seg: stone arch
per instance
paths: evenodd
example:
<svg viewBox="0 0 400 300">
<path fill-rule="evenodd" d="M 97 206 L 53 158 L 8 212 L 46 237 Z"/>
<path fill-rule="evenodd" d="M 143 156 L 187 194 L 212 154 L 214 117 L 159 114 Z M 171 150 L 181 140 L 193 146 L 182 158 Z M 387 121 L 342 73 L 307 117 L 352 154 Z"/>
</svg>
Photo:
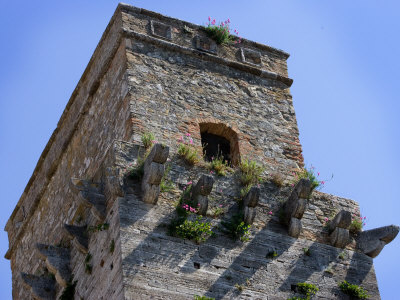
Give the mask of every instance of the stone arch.
<svg viewBox="0 0 400 300">
<path fill-rule="evenodd" d="M 218 143 L 219 149 L 222 153 L 225 159 L 226 159 L 233 165 L 237 165 L 240 161 L 239 140 L 237 132 L 230 127 L 220 122 L 213 122 L 205 121 L 205 122 L 199 122 L 200 132 L 203 147 L 203 151 L 208 149 L 213 152 L 205 155 L 207 156 L 216 155 L 215 150 Z M 205 142 L 212 143 L 207 146 Z"/>
</svg>

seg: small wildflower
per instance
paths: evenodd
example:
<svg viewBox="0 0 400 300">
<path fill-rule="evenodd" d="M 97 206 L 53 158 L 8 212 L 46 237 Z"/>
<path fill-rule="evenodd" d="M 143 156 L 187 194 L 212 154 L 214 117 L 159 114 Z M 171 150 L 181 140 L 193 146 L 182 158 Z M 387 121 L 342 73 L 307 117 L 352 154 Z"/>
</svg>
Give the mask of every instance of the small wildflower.
<svg viewBox="0 0 400 300">
<path fill-rule="evenodd" d="M 192 183 L 192 181 L 190 181 L 186 184 L 189 185 L 193 184 Z"/>
<path fill-rule="evenodd" d="M 223 206 L 224 205 L 220 204 L 219 207 L 222 208 Z"/>
<path fill-rule="evenodd" d="M 329 220 L 326 216 L 324 220 L 326 221 L 324 222 L 326 222 L 330 221 Z"/>
<path fill-rule="evenodd" d="M 210 174 L 214 174 L 214 173 L 211 169 Z"/>
<path fill-rule="evenodd" d="M 268 214 L 271 215 L 274 213 L 271 211 L 269 211 Z"/>
</svg>

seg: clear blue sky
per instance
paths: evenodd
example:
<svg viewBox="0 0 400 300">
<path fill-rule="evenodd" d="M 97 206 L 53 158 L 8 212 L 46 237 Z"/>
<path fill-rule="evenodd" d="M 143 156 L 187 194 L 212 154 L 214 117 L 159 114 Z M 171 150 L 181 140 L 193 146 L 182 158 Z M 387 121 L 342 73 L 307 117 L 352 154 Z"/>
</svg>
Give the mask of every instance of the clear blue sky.
<svg viewBox="0 0 400 300">
<path fill-rule="evenodd" d="M 328 183 L 323 191 L 356 200 L 360 203 L 362 214 L 367 217 L 367 229 L 392 224 L 399 224 L 400 202 L 399 196 L 400 148 L 399 88 L 400 52 L 400 2 L 394 0 L 378 1 L 359 0 L 313 1 L 304 0 L 254 1 L 152 1 L 146 0 L 127 3 L 199 24 L 204 24 L 209 15 L 219 20 L 231 19 L 233 25 L 243 37 L 289 51 L 289 76 L 295 80 L 291 90 L 293 96 L 305 159 L 308 164 L 312 164 L 327 178 L 333 173 L 335 178 Z M 24 189 L 43 150 L 117 5 L 117 1 L 106 0 L 90 1 L 11 1 L 0 0 L 0 142 L 0 188 L 2 195 L 0 214 L 0 227 L 3 228 Z M 378 281 L 383 299 L 398 299 L 400 236 L 374 260 Z M 0 299 L 11 299 L 11 275 L 9 261 L 0 258 Z M 4 231 L 0 236 L 0 255 L 4 255 L 9 245 Z"/>
</svg>

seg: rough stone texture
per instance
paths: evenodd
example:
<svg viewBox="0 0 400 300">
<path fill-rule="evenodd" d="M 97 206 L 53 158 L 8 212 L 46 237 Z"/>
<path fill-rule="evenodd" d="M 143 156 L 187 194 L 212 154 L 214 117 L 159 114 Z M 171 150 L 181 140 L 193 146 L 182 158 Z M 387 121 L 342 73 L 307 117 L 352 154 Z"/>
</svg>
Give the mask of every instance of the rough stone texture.
<svg viewBox="0 0 400 300">
<path fill-rule="evenodd" d="M 6 226 L 10 244 L 6 257 L 11 260 L 14 299 L 55 299 L 61 295 L 65 280 L 58 284 L 50 274 L 67 263 L 46 262 L 48 257 L 57 258 L 55 254 L 32 251 L 37 243 L 48 245 L 49 249 L 68 249 L 70 271 L 76 281 L 75 299 L 192 299 L 195 294 L 222 299 L 284 299 L 293 296 L 292 285 L 305 281 L 316 284 L 320 289 L 317 296 L 322 299 L 345 299 L 336 285 L 343 279 L 365 287 L 373 299 L 380 298 L 369 250 L 365 250 L 372 243 L 386 244 L 397 235 L 383 229 L 350 237 L 344 250 L 331 246 L 330 230 L 324 220 L 342 210 L 357 213 L 358 205 L 353 201 L 314 191 L 308 201 L 307 187 L 293 189 L 288 185 L 278 188 L 267 180 L 267 174 L 278 171 L 289 183 L 291 171 L 303 165 L 297 125 L 289 88 L 292 82 L 287 76 L 286 52 L 245 40 L 241 44 L 217 46 L 214 51 L 203 41 L 201 50 L 197 49 L 197 37 L 207 41 L 206 33 L 199 26 L 126 5 L 120 4 L 111 20 L 40 159 L 28 184 Z M 216 234 L 200 245 L 168 235 L 168 226 L 176 215 L 175 208 L 183 188 L 189 182 L 209 173 L 203 162 L 190 168 L 176 155 L 177 139 L 186 132 L 190 133 L 196 148 L 201 151 L 201 130 L 224 137 L 230 142 L 232 162 L 236 166 L 243 157 L 261 162 L 265 168 L 257 202 L 246 200 L 247 222 L 252 224 L 250 242 L 232 241 L 220 228 L 221 220 L 227 221 L 242 210 L 238 202 L 241 187 L 235 172 L 223 177 L 212 175 L 213 183 L 201 197 L 208 197 L 204 220 L 210 221 Z M 145 203 L 141 183 L 123 176 L 146 153 L 140 142 L 141 134 L 150 131 L 170 149 L 169 173 L 167 177 L 175 186 L 170 192 L 158 194 L 157 205 Z M 284 202 L 293 199 L 296 206 L 282 225 L 278 217 Z M 292 217 L 301 218 L 301 232 L 293 226 L 296 238 L 288 236 L 287 226 Z M 168 156 L 164 152 L 149 159 L 150 163 L 163 164 Z M 160 172 L 156 170 L 157 176 L 144 175 L 154 185 L 160 183 Z M 225 212 L 217 218 L 212 218 L 213 212 L 221 204 Z M 273 259 L 267 257 L 272 249 L 279 254 Z M 312 256 L 304 256 L 304 248 L 308 248 Z M 234 284 L 244 286 L 241 293 Z"/>
<path fill-rule="evenodd" d="M 377 256 L 381 251 L 385 245 L 391 242 L 397 235 L 399 231 L 399 226 L 390 225 L 392 226 L 387 226 L 365 231 L 360 233 L 357 241 L 357 245 L 360 250 L 364 253 L 373 258 Z"/>
</svg>

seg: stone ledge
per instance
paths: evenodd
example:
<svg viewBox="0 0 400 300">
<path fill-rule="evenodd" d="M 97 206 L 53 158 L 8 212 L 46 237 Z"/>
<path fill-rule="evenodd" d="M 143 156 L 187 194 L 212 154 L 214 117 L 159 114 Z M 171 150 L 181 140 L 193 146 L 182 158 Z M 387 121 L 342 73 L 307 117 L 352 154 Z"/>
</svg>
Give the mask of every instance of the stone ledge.
<svg viewBox="0 0 400 300">
<path fill-rule="evenodd" d="M 127 28 L 123 28 L 123 33 L 126 38 L 132 38 L 152 44 L 158 46 L 162 47 L 171 51 L 180 52 L 185 54 L 194 56 L 199 57 L 204 60 L 217 63 L 243 71 L 254 75 L 273 80 L 281 82 L 289 87 L 293 84 L 293 79 L 280 75 L 276 73 L 261 69 L 255 66 L 248 65 L 244 63 L 239 62 L 216 56 L 216 55 L 195 49 L 186 47 L 167 41 L 148 36 L 148 35 L 136 32 Z"/>
</svg>

